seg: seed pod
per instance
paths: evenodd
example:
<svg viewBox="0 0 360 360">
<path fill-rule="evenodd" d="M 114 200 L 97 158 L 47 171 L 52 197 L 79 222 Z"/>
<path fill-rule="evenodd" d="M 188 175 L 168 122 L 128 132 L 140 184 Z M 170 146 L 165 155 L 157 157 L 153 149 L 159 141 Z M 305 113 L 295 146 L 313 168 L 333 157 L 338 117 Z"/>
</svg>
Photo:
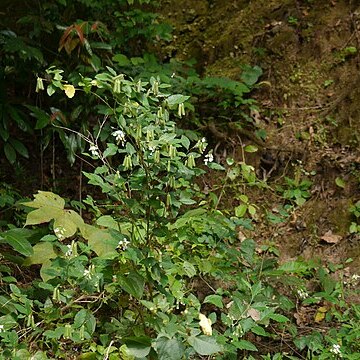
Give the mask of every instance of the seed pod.
<svg viewBox="0 0 360 360">
<path fill-rule="evenodd" d="M 130 155 L 126 155 L 123 162 L 124 170 L 126 171 L 131 169 L 132 167 L 132 162 L 131 157 Z"/>
<path fill-rule="evenodd" d="M 77 245 L 75 241 L 73 240 L 71 244 L 71 252 L 73 257 L 74 257 L 78 256 L 77 247 Z"/>
<path fill-rule="evenodd" d="M 135 139 L 138 141 L 140 141 L 140 140 L 142 136 L 142 129 L 141 125 L 138 125 L 136 131 Z"/>
<path fill-rule="evenodd" d="M 43 79 L 38 77 L 37 80 L 36 88 L 36 92 L 39 92 L 40 90 L 44 90 Z"/>
<path fill-rule="evenodd" d="M 170 160 L 168 160 L 167 167 L 167 171 L 170 172 L 171 168 L 171 164 Z"/>
<path fill-rule="evenodd" d="M 56 286 L 53 291 L 52 299 L 56 301 L 60 302 L 60 293 L 59 286 Z"/>
<path fill-rule="evenodd" d="M 152 90 L 154 95 L 157 96 L 159 92 L 159 83 L 158 81 L 154 81 L 154 82 L 152 86 Z"/>
<path fill-rule="evenodd" d="M 167 193 L 166 200 L 166 207 L 169 207 L 171 204 L 171 197 L 169 193 Z"/>
<path fill-rule="evenodd" d="M 31 327 L 34 328 L 35 326 L 34 318 L 33 314 L 29 314 L 31 315 L 28 315 L 27 319 L 27 323 L 26 325 L 27 327 Z"/>
<path fill-rule="evenodd" d="M 172 176 L 169 178 L 168 185 L 170 188 L 175 188 L 175 178 L 176 177 Z"/>
<path fill-rule="evenodd" d="M 79 332 L 79 336 L 81 340 L 84 340 L 85 336 L 85 329 L 83 324 L 80 328 Z"/>
<path fill-rule="evenodd" d="M 63 335 L 65 339 L 67 339 L 71 337 L 72 333 L 72 329 L 70 324 L 66 324 L 65 327 L 64 331 L 64 335 Z"/>
<path fill-rule="evenodd" d="M 116 93 L 120 93 L 121 91 L 121 80 L 118 78 L 117 77 L 114 81 L 113 88 L 113 92 Z"/>
<path fill-rule="evenodd" d="M 155 150 L 154 155 L 154 161 L 155 163 L 159 163 L 160 161 L 160 152 L 157 148 L 157 150 Z"/>
<path fill-rule="evenodd" d="M 196 167 L 195 166 L 196 164 L 195 163 L 194 156 L 193 155 L 189 155 L 187 160 L 186 161 L 185 165 L 186 165 L 190 168 Z"/>
<path fill-rule="evenodd" d="M 140 79 L 137 83 L 137 92 L 141 92 L 142 88 L 142 83 Z"/>
<path fill-rule="evenodd" d="M 171 143 L 169 146 L 168 156 L 172 159 L 174 159 L 176 156 L 176 149 Z"/>
</svg>

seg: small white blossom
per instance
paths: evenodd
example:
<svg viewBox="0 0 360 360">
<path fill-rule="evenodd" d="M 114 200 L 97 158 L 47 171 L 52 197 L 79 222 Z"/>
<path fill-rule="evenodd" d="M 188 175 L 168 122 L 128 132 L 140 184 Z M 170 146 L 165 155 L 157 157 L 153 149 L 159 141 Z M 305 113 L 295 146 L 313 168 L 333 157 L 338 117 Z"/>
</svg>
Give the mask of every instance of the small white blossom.
<svg viewBox="0 0 360 360">
<path fill-rule="evenodd" d="M 340 345 L 338 344 L 333 344 L 330 350 L 330 352 L 334 354 L 335 355 L 339 355 L 337 356 L 342 357 L 341 351 L 340 349 Z"/>
<path fill-rule="evenodd" d="M 5 325 L 0 325 L 0 333 L 5 331 L 4 326 Z"/>
<path fill-rule="evenodd" d="M 202 143 L 206 143 L 206 138 L 204 136 L 201 140 Z"/>
<path fill-rule="evenodd" d="M 206 166 L 209 163 L 213 162 L 214 160 L 213 154 L 210 152 L 206 155 L 205 156 L 204 162 Z"/>
<path fill-rule="evenodd" d="M 124 239 L 119 241 L 117 248 L 123 251 L 125 251 L 126 250 L 129 243 L 130 243 L 125 237 Z"/>
<path fill-rule="evenodd" d="M 92 157 L 99 157 L 99 153 L 98 148 L 95 144 L 93 144 L 89 147 L 89 151 L 91 152 Z"/>
<path fill-rule="evenodd" d="M 353 274 L 351 278 L 351 280 L 355 282 L 359 280 L 360 279 L 360 275 L 356 274 Z"/>
<path fill-rule="evenodd" d="M 85 269 L 83 273 L 84 278 L 85 277 L 88 277 L 90 280 L 92 276 L 89 269 Z"/>
<path fill-rule="evenodd" d="M 124 146 L 125 146 L 126 141 L 125 138 L 125 133 L 121 130 L 117 130 L 112 133 L 113 138 L 114 136 L 117 143 L 121 143 L 123 147 Z"/>
<path fill-rule="evenodd" d="M 72 257 L 73 254 L 72 247 L 71 245 L 67 245 L 68 250 L 66 251 L 65 256 L 66 257 Z"/>
<path fill-rule="evenodd" d="M 305 290 L 301 289 L 296 291 L 298 292 L 297 293 L 301 300 L 302 298 L 303 300 L 309 297 L 309 295 Z"/>
<path fill-rule="evenodd" d="M 61 227 L 58 227 L 54 229 L 54 232 L 56 236 L 59 240 L 63 240 L 65 238 L 64 233 L 65 233 L 65 229 Z"/>
</svg>

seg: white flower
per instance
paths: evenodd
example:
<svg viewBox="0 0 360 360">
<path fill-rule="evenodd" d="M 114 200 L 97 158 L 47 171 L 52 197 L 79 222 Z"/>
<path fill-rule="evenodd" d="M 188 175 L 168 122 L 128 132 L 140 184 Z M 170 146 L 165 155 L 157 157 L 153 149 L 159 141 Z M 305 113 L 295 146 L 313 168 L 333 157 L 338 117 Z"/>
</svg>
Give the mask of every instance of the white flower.
<svg viewBox="0 0 360 360">
<path fill-rule="evenodd" d="M 204 162 L 206 166 L 209 163 L 213 162 L 214 160 L 213 154 L 210 152 L 206 155 L 205 156 Z"/>
<path fill-rule="evenodd" d="M 119 241 L 117 248 L 123 251 L 125 251 L 126 250 L 129 243 L 130 243 L 125 237 L 124 239 Z"/>
<path fill-rule="evenodd" d="M 333 345 L 330 350 L 330 352 L 334 354 L 340 356 L 338 357 L 342 357 L 341 351 L 340 349 L 340 345 L 338 344 L 333 344 Z"/>
<path fill-rule="evenodd" d="M 59 240 L 63 240 L 65 238 L 64 233 L 65 233 L 65 229 L 61 227 L 58 227 L 54 229 L 54 232 L 56 236 Z"/>
<path fill-rule="evenodd" d="M 5 331 L 4 326 L 5 325 L 0 325 L 0 333 Z"/>
<path fill-rule="evenodd" d="M 305 290 L 301 289 L 297 291 L 297 293 L 301 300 L 302 298 L 303 300 L 307 298 L 308 298 L 309 295 Z"/>
<path fill-rule="evenodd" d="M 204 136 L 201 140 L 202 143 L 206 143 L 206 138 Z"/>
<path fill-rule="evenodd" d="M 113 138 L 114 136 L 117 143 L 120 143 L 121 141 L 122 146 L 125 146 L 126 141 L 125 138 L 125 133 L 121 130 L 117 130 L 112 133 Z"/>
<path fill-rule="evenodd" d="M 199 320 L 200 320 L 199 324 L 204 334 L 204 335 L 211 336 L 212 336 L 212 326 L 211 328 L 212 323 L 210 319 L 209 319 L 204 315 L 200 313 L 199 316 Z"/>
<path fill-rule="evenodd" d="M 360 279 L 360 275 L 356 274 L 353 274 L 351 278 L 351 280 L 355 282 L 359 280 Z"/>
<path fill-rule="evenodd" d="M 95 144 L 92 144 L 89 149 L 89 150 L 91 153 L 92 157 L 99 157 L 99 153 L 98 148 Z"/>
<path fill-rule="evenodd" d="M 66 257 L 72 257 L 73 251 L 72 252 L 72 247 L 69 243 L 69 245 L 67 245 L 68 250 L 66 251 L 65 256 Z"/>
<path fill-rule="evenodd" d="M 83 273 L 84 278 L 85 277 L 88 277 L 90 280 L 92 276 L 89 269 L 85 269 Z"/>
</svg>

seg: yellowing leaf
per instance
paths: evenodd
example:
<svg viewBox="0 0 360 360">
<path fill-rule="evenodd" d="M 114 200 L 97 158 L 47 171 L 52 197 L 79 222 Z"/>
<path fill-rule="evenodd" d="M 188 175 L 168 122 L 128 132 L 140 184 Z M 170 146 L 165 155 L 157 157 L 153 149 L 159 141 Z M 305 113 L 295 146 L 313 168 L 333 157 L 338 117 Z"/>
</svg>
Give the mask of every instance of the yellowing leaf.
<svg viewBox="0 0 360 360">
<path fill-rule="evenodd" d="M 54 207 L 59 209 L 63 209 L 65 204 L 65 201 L 58 195 L 51 192 L 43 191 L 39 191 L 37 192 L 39 193 L 34 195 L 35 200 L 30 202 L 26 202 L 22 204 L 33 208 L 40 208 L 44 206 L 49 206 Z"/>
<path fill-rule="evenodd" d="M 199 324 L 204 334 L 204 335 L 211 336 L 212 336 L 212 326 L 211 328 L 212 323 L 210 319 L 209 319 L 204 315 L 200 313 L 199 316 L 199 320 L 200 320 Z"/>
<path fill-rule="evenodd" d="M 314 321 L 317 323 L 319 323 L 324 320 L 324 319 L 326 315 L 326 313 L 328 309 L 327 307 L 323 306 L 324 307 L 319 307 L 315 316 Z"/>
<path fill-rule="evenodd" d="M 33 248 L 33 255 L 27 258 L 26 259 L 23 264 L 26 265 L 38 264 L 42 264 L 46 263 L 50 260 L 48 259 L 54 258 L 57 256 L 54 250 L 53 245 L 52 243 L 48 242 L 43 242 L 36 244 Z"/>
<path fill-rule="evenodd" d="M 44 206 L 40 208 L 32 211 L 27 215 L 25 226 L 30 225 L 35 225 L 48 222 L 57 217 L 62 215 L 63 210 L 53 207 L 48 206 Z"/>
<path fill-rule="evenodd" d="M 65 93 L 68 98 L 73 98 L 75 94 L 75 87 L 73 85 L 65 84 L 67 85 L 63 85 L 63 88 Z"/>
<path fill-rule="evenodd" d="M 253 308 L 250 308 L 247 313 L 247 316 L 251 317 L 254 321 L 259 321 L 261 319 L 261 315 L 259 311 Z"/>
</svg>

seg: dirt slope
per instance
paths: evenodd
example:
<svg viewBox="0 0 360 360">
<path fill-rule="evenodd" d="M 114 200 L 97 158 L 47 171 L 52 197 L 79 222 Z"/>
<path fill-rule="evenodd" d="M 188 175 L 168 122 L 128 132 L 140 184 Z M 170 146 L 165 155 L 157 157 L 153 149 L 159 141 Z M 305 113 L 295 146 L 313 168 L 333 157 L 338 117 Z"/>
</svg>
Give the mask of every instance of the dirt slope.
<svg viewBox="0 0 360 360">
<path fill-rule="evenodd" d="M 360 5 L 359 1 L 271 0 L 183 0 L 161 0 L 160 4 L 164 18 L 175 26 L 174 41 L 163 48 L 164 54 L 182 59 L 196 58 L 198 70 L 205 75 L 228 77 L 239 81 L 242 64 L 259 65 L 264 71 L 262 78 L 263 84 L 253 95 L 258 101 L 260 109 L 257 119 L 257 126 L 266 130 L 267 136 L 266 146 L 252 162 L 259 169 L 264 158 L 273 161 L 273 171 L 268 181 L 273 190 L 286 176 L 308 178 L 313 182 L 311 198 L 281 226 L 271 226 L 260 219 L 257 233 L 253 234 L 259 241 L 272 240 L 278 243 L 287 257 L 319 255 L 335 262 L 351 257 L 355 260 L 353 266 L 360 265 L 360 248 L 359 239 L 348 232 L 351 219 L 349 205 L 359 200 L 360 162 L 359 142 L 360 122 L 360 84 L 359 61 L 360 39 Z M 276 208 L 281 200 L 271 192 L 260 191 L 252 194 L 252 201 L 257 204 L 265 199 L 268 209 Z"/>
</svg>

